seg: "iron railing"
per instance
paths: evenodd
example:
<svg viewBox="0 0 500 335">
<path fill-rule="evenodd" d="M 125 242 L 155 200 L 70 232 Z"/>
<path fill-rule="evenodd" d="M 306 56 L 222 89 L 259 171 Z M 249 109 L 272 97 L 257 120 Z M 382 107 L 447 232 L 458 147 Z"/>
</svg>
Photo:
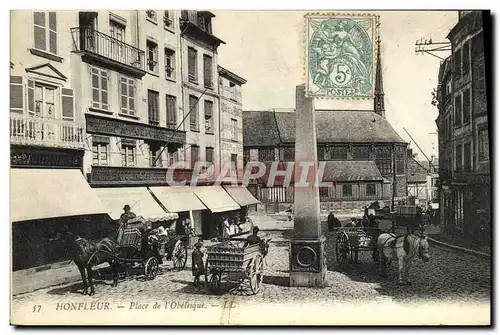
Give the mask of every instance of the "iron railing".
<svg viewBox="0 0 500 335">
<path fill-rule="evenodd" d="M 101 32 L 88 27 L 77 27 L 71 29 L 72 38 L 74 50 L 77 51 L 90 52 L 123 64 L 145 71 L 145 52 L 135 47 Z"/>
<path fill-rule="evenodd" d="M 10 120 L 10 138 L 11 144 L 32 145 L 55 147 L 84 149 L 84 125 L 72 121 L 60 120 L 49 118 L 44 118 L 32 116 L 19 116 L 11 115 Z"/>
</svg>

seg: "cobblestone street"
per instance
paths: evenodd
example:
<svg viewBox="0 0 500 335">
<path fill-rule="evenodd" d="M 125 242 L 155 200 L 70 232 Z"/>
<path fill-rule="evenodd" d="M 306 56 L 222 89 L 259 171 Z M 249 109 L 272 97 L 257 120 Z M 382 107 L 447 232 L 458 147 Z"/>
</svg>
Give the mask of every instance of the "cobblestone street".
<svg viewBox="0 0 500 335">
<path fill-rule="evenodd" d="M 332 235 L 328 236 L 327 244 L 328 258 L 327 287 L 322 289 L 314 288 L 298 288 L 288 287 L 288 253 L 287 232 L 268 232 L 266 238 L 273 238 L 267 260 L 262 292 L 254 296 L 239 295 L 229 291 L 229 287 L 224 287 L 223 296 L 235 302 L 260 303 L 301 302 L 299 301 L 334 302 L 372 301 L 380 302 L 389 301 L 398 303 L 437 302 L 488 303 L 490 298 L 490 261 L 480 259 L 475 256 L 461 253 L 439 247 L 431 248 L 431 260 L 427 263 L 417 260 L 412 268 L 412 286 L 401 287 L 397 283 L 397 270 L 394 261 L 389 277 L 384 279 L 378 276 L 376 267 L 369 252 L 360 253 L 360 263 L 354 266 L 344 273 L 340 272 L 335 263 L 335 241 Z M 178 272 L 167 270 L 152 281 L 144 281 L 139 277 L 130 276 L 119 282 L 118 287 L 112 288 L 109 281 L 97 281 L 96 294 L 92 297 L 81 295 L 81 282 L 57 286 L 13 297 L 13 311 L 31 301 L 64 302 L 81 302 L 106 301 L 112 304 L 119 304 L 125 300 L 162 301 L 180 300 L 203 301 L 207 303 L 218 303 L 221 297 L 209 293 L 207 289 L 193 286 L 189 259 L 185 270 Z M 170 262 L 166 262 L 166 267 L 170 267 Z"/>
</svg>

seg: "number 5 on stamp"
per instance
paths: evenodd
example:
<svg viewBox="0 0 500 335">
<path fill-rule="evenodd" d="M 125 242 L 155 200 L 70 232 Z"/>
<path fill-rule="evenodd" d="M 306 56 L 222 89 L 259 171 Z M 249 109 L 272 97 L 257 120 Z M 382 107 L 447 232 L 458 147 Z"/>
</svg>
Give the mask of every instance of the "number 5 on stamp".
<svg viewBox="0 0 500 335">
<path fill-rule="evenodd" d="M 378 16 L 367 14 L 318 14 L 316 15 L 306 15 L 306 96 L 311 97 L 346 99 L 369 99 L 373 98 L 375 58 L 375 39 L 377 34 Z"/>
</svg>

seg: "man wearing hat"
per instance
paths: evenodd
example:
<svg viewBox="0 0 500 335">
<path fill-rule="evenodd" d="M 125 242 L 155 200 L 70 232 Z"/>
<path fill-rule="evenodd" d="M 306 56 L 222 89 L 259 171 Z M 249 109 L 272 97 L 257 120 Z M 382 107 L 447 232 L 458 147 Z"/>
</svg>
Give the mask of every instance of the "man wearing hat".
<svg viewBox="0 0 500 335">
<path fill-rule="evenodd" d="M 131 212 L 131 208 L 129 205 L 125 205 L 123 209 L 124 211 L 120 217 L 119 222 L 120 220 L 120 225 L 122 226 L 128 223 L 128 220 L 131 219 L 136 218 L 136 217 L 135 213 Z"/>
</svg>

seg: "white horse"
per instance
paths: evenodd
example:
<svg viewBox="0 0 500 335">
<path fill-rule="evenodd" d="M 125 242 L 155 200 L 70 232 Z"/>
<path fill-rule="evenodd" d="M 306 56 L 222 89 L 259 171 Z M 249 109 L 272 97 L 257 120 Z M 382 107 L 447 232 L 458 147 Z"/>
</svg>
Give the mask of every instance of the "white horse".
<svg viewBox="0 0 500 335">
<path fill-rule="evenodd" d="M 429 244 L 425 236 L 422 234 L 418 236 L 412 234 L 408 234 L 403 236 L 397 236 L 391 233 L 384 233 L 378 236 L 377 242 L 380 258 L 380 272 L 382 276 L 387 276 L 387 269 L 392 259 L 398 259 L 399 279 L 399 284 L 411 284 L 408 278 L 409 271 L 411 262 L 416 256 L 426 262 L 430 260 L 429 251 Z"/>
</svg>

